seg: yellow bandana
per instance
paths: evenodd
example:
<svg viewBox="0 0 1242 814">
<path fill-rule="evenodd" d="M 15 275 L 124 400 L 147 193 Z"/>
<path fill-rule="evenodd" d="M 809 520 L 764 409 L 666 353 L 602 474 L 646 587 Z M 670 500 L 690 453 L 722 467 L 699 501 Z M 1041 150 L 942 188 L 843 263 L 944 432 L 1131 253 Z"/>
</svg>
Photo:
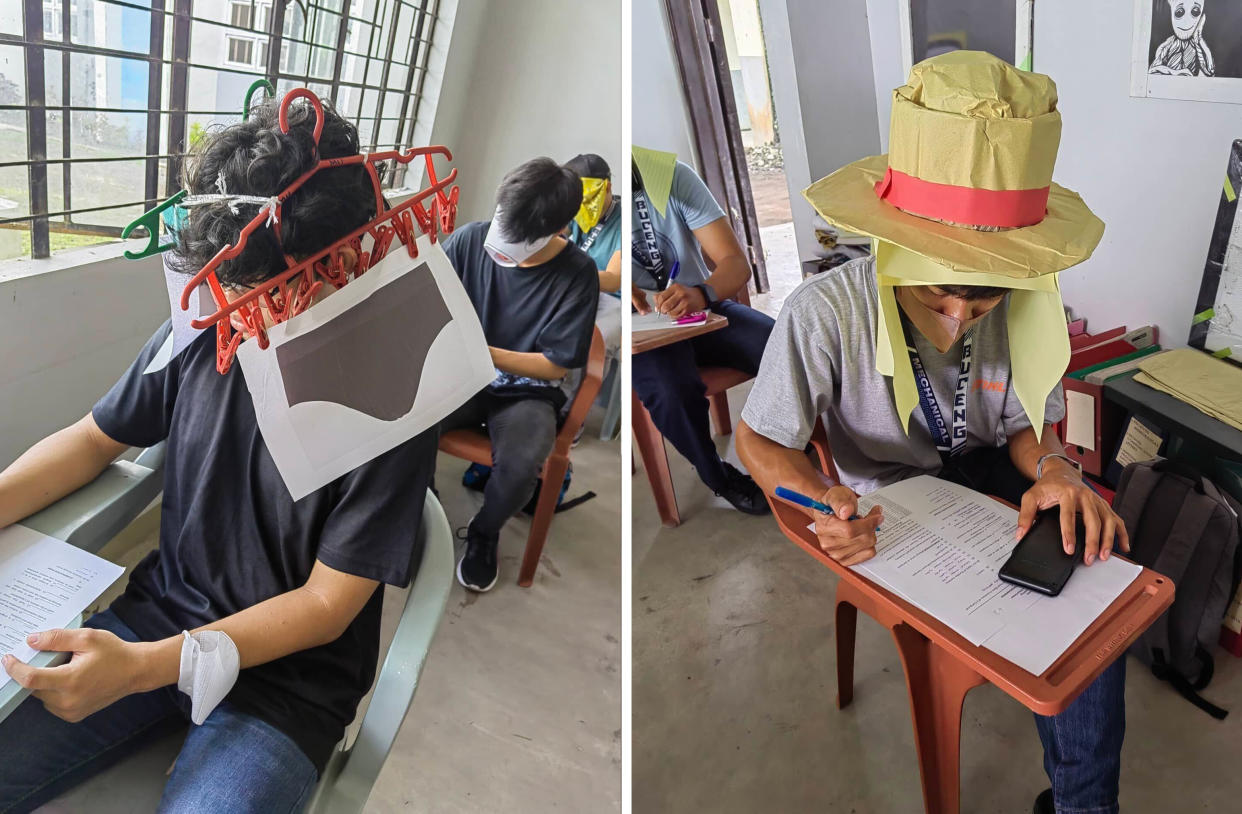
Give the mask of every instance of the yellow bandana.
<svg viewBox="0 0 1242 814">
<path fill-rule="evenodd" d="M 884 241 L 875 240 L 873 244 L 876 260 L 879 302 L 876 344 L 876 367 L 878 372 L 893 379 L 895 403 L 907 434 L 910 414 L 920 402 L 908 354 L 894 351 L 906 347 L 894 287 L 914 285 L 964 285 L 1010 288 L 1007 318 L 1012 385 L 1038 439 L 1042 436 L 1046 398 L 1063 376 L 1069 362 L 1070 348 L 1057 273 L 1021 279 L 997 274 L 954 271 L 932 260 Z"/>
<path fill-rule="evenodd" d="M 574 219 L 584 234 L 590 231 L 599 221 L 611 198 L 607 193 L 608 179 L 582 177 L 583 197 L 581 206 Z"/>
</svg>

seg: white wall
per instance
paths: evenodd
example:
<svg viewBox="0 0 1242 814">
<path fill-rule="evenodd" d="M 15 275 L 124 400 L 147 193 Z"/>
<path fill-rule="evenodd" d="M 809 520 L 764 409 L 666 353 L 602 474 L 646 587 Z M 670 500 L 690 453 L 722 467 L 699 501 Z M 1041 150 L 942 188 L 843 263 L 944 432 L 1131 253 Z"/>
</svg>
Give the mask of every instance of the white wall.
<svg viewBox="0 0 1242 814">
<path fill-rule="evenodd" d="M 1150 323 L 1159 326 L 1162 345 L 1185 346 L 1232 139 L 1242 136 L 1242 107 L 1228 104 L 1131 98 L 1128 93 L 1134 3 L 1129 0 L 1040 0 L 1035 7 L 1034 68 L 1053 77 L 1058 87 L 1064 129 L 1054 178 L 1079 193 L 1107 226 L 1103 240 L 1091 260 L 1062 274 L 1064 301 L 1097 330 L 1124 324 L 1135 327 Z M 886 60 L 875 61 L 875 82 L 881 126 L 886 132 L 891 100 L 889 89 L 903 82 L 897 50 Z M 894 35 L 898 0 L 867 0 L 873 23 L 872 39 Z"/>
<path fill-rule="evenodd" d="M 618 0 L 582 2 L 575 0 L 492 0 L 468 11 L 472 19 L 478 14 L 479 33 L 474 49 L 450 47 L 448 75 L 455 87 L 463 88 L 451 107 L 460 109 L 438 114 L 445 122 L 437 134 L 453 152 L 461 193 L 459 223 L 491 217 L 496 189 L 507 171 L 534 157 L 548 156 L 562 162 L 580 153 L 598 153 L 617 174 L 621 159 L 621 9 Z M 463 0 L 459 13 L 478 0 Z"/>
<path fill-rule="evenodd" d="M 61 257 L 45 261 L 7 261 L 0 264 L 0 469 L 7 465 L 38 439 L 83 417 L 128 366 L 141 346 L 169 314 L 160 258 L 130 261 L 121 257 L 121 247 L 115 244 L 72 253 L 75 263 L 93 260 L 88 266 L 66 265 Z M 39 274 L 25 274 L 34 268 L 47 269 Z"/>
<path fill-rule="evenodd" d="M 659 0 L 632 0 L 632 62 L 634 71 L 632 113 L 633 144 L 648 148 L 675 152 L 681 160 L 697 168 L 698 162 L 691 138 L 691 126 L 681 87 L 681 80 L 675 59 L 663 2 Z"/>
</svg>

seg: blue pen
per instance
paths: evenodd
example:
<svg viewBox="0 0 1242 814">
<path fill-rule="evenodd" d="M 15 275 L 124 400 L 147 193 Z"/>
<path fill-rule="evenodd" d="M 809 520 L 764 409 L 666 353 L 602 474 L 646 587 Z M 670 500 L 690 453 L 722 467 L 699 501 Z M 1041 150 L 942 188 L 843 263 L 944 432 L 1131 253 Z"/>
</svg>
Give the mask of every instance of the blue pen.
<svg viewBox="0 0 1242 814">
<path fill-rule="evenodd" d="M 775 495 L 780 498 L 784 499 L 801 506 L 830 515 L 835 516 L 835 512 L 830 506 L 803 494 L 782 486 L 777 486 L 775 490 Z M 850 520 L 858 519 L 862 516 L 856 514 Z"/>
<path fill-rule="evenodd" d="M 679 261 L 675 261 L 672 268 L 668 281 L 670 284 L 675 281 L 678 275 L 680 267 Z"/>
</svg>

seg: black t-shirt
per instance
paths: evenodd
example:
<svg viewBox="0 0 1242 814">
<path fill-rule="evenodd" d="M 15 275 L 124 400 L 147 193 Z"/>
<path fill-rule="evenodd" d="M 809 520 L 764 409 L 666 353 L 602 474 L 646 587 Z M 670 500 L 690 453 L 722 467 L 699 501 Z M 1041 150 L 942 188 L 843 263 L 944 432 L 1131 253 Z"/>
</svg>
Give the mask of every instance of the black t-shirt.
<svg viewBox="0 0 1242 814">
<path fill-rule="evenodd" d="M 111 609 L 145 641 L 162 639 L 217 620 L 304 585 L 316 559 L 336 570 L 398 586 L 407 585 L 416 569 L 422 543 L 418 535 L 425 493 L 434 470 L 436 439 L 434 430 L 423 433 L 294 503 L 261 436 L 240 363 L 223 376 L 217 372 L 215 330 L 207 331 L 161 369 L 145 373 L 171 331 L 167 321 L 147 343 L 129 370 L 92 411 L 97 424 L 111 439 L 142 448 L 167 439 L 159 548 L 138 563 L 124 592 Z M 321 772 L 373 680 L 377 661 L 383 588 L 382 583 L 339 639 L 241 672 L 227 699 L 242 710 L 272 724 L 294 740 Z"/>
<path fill-rule="evenodd" d="M 456 229 L 444 242 L 444 248 L 476 310 L 489 345 L 517 352 L 539 352 L 555 364 L 568 369 L 584 367 L 589 354 L 599 295 L 598 269 L 589 255 L 570 243 L 550 261 L 528 268 L 499 266 L 483 248 L 490 222 L 474 222 Z"/>
</svg>

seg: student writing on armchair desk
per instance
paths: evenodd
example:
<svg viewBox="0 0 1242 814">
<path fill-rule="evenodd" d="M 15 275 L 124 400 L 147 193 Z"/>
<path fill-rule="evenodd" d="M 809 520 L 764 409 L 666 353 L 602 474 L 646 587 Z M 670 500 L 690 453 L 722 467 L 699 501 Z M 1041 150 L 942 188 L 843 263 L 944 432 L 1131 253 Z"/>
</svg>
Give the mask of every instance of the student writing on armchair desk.
<svg viewBox="0 0 1242 814">
<path fill-rule="evenodd" d="M 1004 166 L 1041 169 L 1043 176 L 1021 179 L 1020 187 L 1049 187 L 1060 124 L 1053 81 L 977 52 L 954 52 L 914 66 L 908 85 L 896 91 L 890 155 L 861 160 L 810 186 L 806 195 L 828 222 L 876 238 L 876 252 L 808 279 L 785 300 L 738 427 L 737 451 L 766 493 L 782 485 L 827 503 L 837 516 L 811 512 L 822 549 L 842 565 L 853 565 L 874 557 L 881 507 L 856 520 L 857 495 L 915 475 L 932 474 L 1021 505 L 1016 537 L 1029 530 L 1038 510 L 1059 506 L 1065 548 L 1074 552 L 1076 514 L 1087 527 L 1083 560 L 1088 564 L 1130 547 L 1124 525 L 1105 501 L 1085 485 L 1050 428 L 1066 410 L 1059 381 L 1070 354 L 1056 274 L 1089 256 L 1104 228 L 1076 195 L 1052 184 L 1047 210 L 1060 213 L 1058 223 L 1044 222 L 1044 203 L 1006 212 L 976 186 L 972 168 L 989 163 L 985 155 L 947 164 L 923 157 L 922 170 L 957 166 L 962 176 L 915 177 L 916 167 L 900 164 L 928 145 L 959 143 L 1000 146 Z M 1035 813 L 1117 812 L 1124 715 L 1125 662 L 1118 659 L 1060 715 L 1036 718 L 1052 788 L 1037 796 Z M 825 483 L 803 452 L 822 414 L 841 484 Z M 969 192 L 963 199 L 989 201 L 986 209 L 952 208 L 951 185 Z M 1033 118 L 1040 138 L 1010 138 L 1010 126 L 1027 135 Z M 988 139 L 967 137 L 986 128 Z"/>
<path fill-rule="evenodd" d="M 375 675 L 383 584 L 408 584 L 425 491 L 430 484 L 436 452 L 435 430 L 427 431 L 294 502 L 263 441 L 245 380 L 237 363 L 219 373 L 215 329 L 205 330 L 171 358 L 160 354 L 173 329 L 168 321 L 156 331 L 127 372 L 84 419 L 37 444 L 0 475 L 0 526 L 11 524 L 89 482 L 127 448 L 167 441 L 159 547 L 136 567 L 121 598 L 78 630 L 41 631 L 31 643 L 38 650 L 69 651 L 68 664 L 36 670 L 5 656 L 5 670 L 34 693 L 0 724 L 0 811 L 29 811 L 205 712 L 178 688 L 186 630 L 210 647 L 209 631 L 225 633 L 236 649 L 240 670 L 226 697 L 190 731 L 163 793 L 161 811 L 301 811 Z M 263 199 L 277 194 L 317 162 L 312 135 L 316 115 L 305 105 L 291 105 L 288 133 L 280 132 L 274 103 L 252 107 L 248 120 L 214 134 L 187 161 L 187 189 L 209 201 L 191 209 L 179 232 L 173 263 L 195 273 L 254 218 Z M 375 217 L 375 192 L 360 164 L 319 171 L 283 203 L 279 238 L 255 234 L 238 257 L 219 268 L 218 277 L 230 300 L 286 269 L 284 256 L 309 257 Z M 357 130 L 327 106 L 318 156 L 331 158 L 358 154 Z M 340 257 L 349 271 L 359 259 L 347 248 Z"/>
</svg>

